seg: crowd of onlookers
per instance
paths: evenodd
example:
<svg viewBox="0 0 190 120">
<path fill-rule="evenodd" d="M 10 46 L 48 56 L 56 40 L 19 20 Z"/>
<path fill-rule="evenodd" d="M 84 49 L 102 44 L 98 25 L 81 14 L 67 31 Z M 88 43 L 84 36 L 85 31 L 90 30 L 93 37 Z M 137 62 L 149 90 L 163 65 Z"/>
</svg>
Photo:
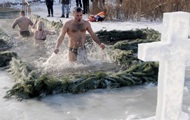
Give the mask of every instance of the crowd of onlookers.
<svg viewBox="0 0 190 120">
<path fill-rule="evenodd" d="M 61 6 L 62 14 L 59 16 L 62 18 L 69 18 L 69 16 L 71 5 L 71 0 L 59 0 L 59 3 L 60 1 L 62 8 Z M 89 12 L 89 0 L 75 0 L 76 2 L 76 7 L 81 7 L 83 10 L 83 14 L 85 14 Z M 53 17 L 53 8 L 54 0 L 45 0 L 45 1 L 47 8 L 48 12 L 48 16 L 46 17 Z"/>
<path fill-rule="evenodd" d="M 69 16 L 71 5 L 71 0 L 59 0 L 60 4 L 61 2 L 62 8 L 61 6 L 62 12 L 62 13 L 60 17 L 63 18 L 69 18 Z M 89 12 L 89 0 L 75 0 L 76 2 L 76 7 L 79 7 L 83 9 L 83 14 L 85 14 Z M 106 11 L 102 11 L 95 15 L 90 15 L 90 18 L 89 16 L 88 21 L 95 22 L 99 21 L 103 21 L 105 17 Z M 53 6 L 54 0 L 45 0 L 47 7 L 48 12 L 48 16 L 46 17 L 53 17 Z M 90 1 L 93 2 L 92 0 Z"/>
<path fill-rule="evenodd" d="M 72 1 L 72 0 L 34 0 L 37 2 L 38 1 L 45 2 L 46 6 L 47 6 L 47 10 L 48 14 L 47 17 L 54 17 L 54 11 L 53 6 L 55 2 L 57 3 L 58 1 L 61 5 L 61 11 L 60 18 L 69 18 L 71 11 L 70 12 L 71 5 L 71 1 L 73 6 L 73 2 L 75 2 L 74 6 L 71 7 L 80 7 L 82 10 L 83 14 L 85 14 L 89 13 L 89 1 L 93 2 L 93 0 L 76 0 Z M 95 15 L 90 15 L 88 19 L 88 21 L 92 22 L 103 21 L 105 17 L 106 13 L 106 11 L 105 10 L 100 12 Z M 28 12 L 27 13 L 28 15 L 30 11 L 31 13 L 30 6 L 30 2 L 29 4 L 28 0 L 22 0 L 22 7 L 25 7 L 21 9 Z"/>
</svg>

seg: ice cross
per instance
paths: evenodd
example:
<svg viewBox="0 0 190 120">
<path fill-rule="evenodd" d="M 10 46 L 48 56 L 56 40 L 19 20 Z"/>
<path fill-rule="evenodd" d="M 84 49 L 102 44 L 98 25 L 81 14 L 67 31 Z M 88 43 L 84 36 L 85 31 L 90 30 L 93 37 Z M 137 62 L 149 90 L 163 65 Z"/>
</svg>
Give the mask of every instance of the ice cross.
<svg viewBox="0 0 190 120">
<path fill-rule="evenodd" d="M 182 110 L 181 109 L 183 96 L 183 92 L 185 72 L 185 63 L 187 59 L 190 55 L 190 40 L 188 40 L 188 36 L 189 28 L 190 17 L 189 13 L 185 12 L 174 12 L 172 13 L 164 13 L 163 24 L 162 29 L 161 40 L 162 41 L 158 42 L 139 44 L 138 47 L 138 58 L 145 61 L 159 61 L 158 85 L 157 99 L 156 120 L 178 120 Z"/>
</svg>

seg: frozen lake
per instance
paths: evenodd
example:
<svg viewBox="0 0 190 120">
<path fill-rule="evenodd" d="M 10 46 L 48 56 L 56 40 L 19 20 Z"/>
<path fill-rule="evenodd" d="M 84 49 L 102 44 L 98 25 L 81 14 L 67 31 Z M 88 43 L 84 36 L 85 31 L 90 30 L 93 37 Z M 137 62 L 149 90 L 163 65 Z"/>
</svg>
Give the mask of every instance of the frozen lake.
<svg viewBox="0 0 190 120">
<path fill-rule="evenodd" d="M 77 94 L 61 94 L 48 96 L 40 100 L 34 99 L 19 101 L 13 98 L 13 99 L 8 100 L 4 98 L 6 91 L 10 89 L 13 86 L 14 82 L 13 78 L 4 70 L 0 70 L 0 120 L 143 120 L 146 118 L 150 118 L 147 120 L 153 120 L 152 116 L 155 116 L 156 109 L 157 91 L 157 87 L 151 84 L 131 87 L 126 87 L 114 89 L 102 89 L 92 90 L 85 93 Z M 31 60 L 31 61 L 37 57 L 41 56 L 42 53 L 39 52 L 31 46 L 29 47 L 24 46 L 25 42 L 19 42 L 15 41 L 16 45 L 14 50 L 18 52 L 20 56 L 25 58 L 24 61 Z M 186 72 L 186 78 L 184 90 L 183 104 L 182 108 L 183 112 L 190 114 L 190 95 L 189 91 L 190 87 L 190 73 L 189 68 Z M 9 32 L 9 35 L 14 38 L 16 37 L 19 41 L 19 37 L 17 36 L 17 32 L 12 30 L 10 25 L 6 25 L 7 21 L 10 23 L 14 20 L 4 20 L 0 20 L 0 27 L 5 28 L 5 32 Z M 28 41 L 27 45 L 28 44 L 32 45 L 33 41 Z M 112 23 L 108 22 L 103 25 L 109 25 Z M 32 55 L 36 51 L 37 56 Z M 95 25 L 99 23 L 94 23 L 91 25 Z M 130 25 L 130 23 L 122 23 L 125 24 Z M 48 45 L 52 45 L 52 43 L 48 43 Z M 135 27 L 132 24 L 131 27 Z M 183 120 L 183 115 L 181 118 Z M 148 25 L 151 26 L 151 24 Z"/>
<path fill-rule="evenodd" d="M 155 116 L 157 91 L 157 87 L 151 84 L 147 85 L 138 86 L 132 87 L 126 87 L 115 89 L 102 89 L 92 90 L 85 93 L 77 94 L 61 94 L 48 96 L 40 100 L 34 99 L 28 100 L 18 101 L 14 99 L 7 100 L 3 98 L 7 90 L 10 89 L 14 82 L 10 75 L 6 72 L 1 70 L 0 73 L 0 111 L 1 115 L 0 116 L 0 120 L 142 120 L 142 118 L 147 118 Z M 187 76 L 184 91 L 183 105 L 182 108 L 184 112 L 190 114 L 190 95 L 189 91 L 190 87 L 190 81 Z"/>
</svg>

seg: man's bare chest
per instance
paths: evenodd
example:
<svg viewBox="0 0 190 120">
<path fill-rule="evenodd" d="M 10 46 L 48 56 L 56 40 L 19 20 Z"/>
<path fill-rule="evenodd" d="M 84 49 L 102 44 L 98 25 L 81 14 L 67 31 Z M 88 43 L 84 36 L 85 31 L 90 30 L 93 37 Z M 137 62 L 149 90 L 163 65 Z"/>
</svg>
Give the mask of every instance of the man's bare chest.
<svg viewBox="0 0 190 120">
<path fill-rule="evenodd" d="M 86 30 L 86 26 L 82 23 L 78 23 L 80 24 L 72 24 L 70 27 L 70 32 L 75 32 L 73 33 L 78 32 L 85 32 Z"/>
</svg>

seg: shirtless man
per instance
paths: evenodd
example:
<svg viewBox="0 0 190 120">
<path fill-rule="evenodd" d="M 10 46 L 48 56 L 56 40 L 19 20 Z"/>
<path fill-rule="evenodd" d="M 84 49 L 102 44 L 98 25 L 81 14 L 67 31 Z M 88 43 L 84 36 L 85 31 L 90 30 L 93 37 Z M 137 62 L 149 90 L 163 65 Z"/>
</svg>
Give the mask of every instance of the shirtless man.
<svg viewBox="0 0 190 120">
<path fill-rule="evenodd" d="M 73 12 L 73 16 L 74 18 L 66 22 L 62 28 L 62 30 L 57 40 L 56 46 L 54 52 L 56 55 L 59 51 L 59 47 L 63 41 L 66 33 L 68 34 L 69 38 L 68 46 L 69 50 L 68 55 L 68 59 L 70 62 L 74 62 L 77 61 L 77 57 L 80 53 L 81 50 L 85 51 L 86 36 L 85 35 L 86 31 L 88 31 L 92 38 L 99 46 L 102 50 L 105 48 L 105 45 L 100 42 L 100 41 L 93 31 L 89 22 L 83 19 L 82 18 L 83 12 L 81 8 L 80 7 L 76 7 Z M 83 51 L 82 53 L 84 53 Z"/>
<path fill-rule="evenodd" d="M 26 37 L 30 36 L 29 28 L 29 24 L 31 26 L 33 26 L 33 23 L 29 18 L 25 17 L 25 12 L 23 11 L 20 12 L 20 17 L 15 20 L 12 25 L 13 30 L 17 24 L 20 30 L 20 35 L 24 37 Z"/>
</svg>

